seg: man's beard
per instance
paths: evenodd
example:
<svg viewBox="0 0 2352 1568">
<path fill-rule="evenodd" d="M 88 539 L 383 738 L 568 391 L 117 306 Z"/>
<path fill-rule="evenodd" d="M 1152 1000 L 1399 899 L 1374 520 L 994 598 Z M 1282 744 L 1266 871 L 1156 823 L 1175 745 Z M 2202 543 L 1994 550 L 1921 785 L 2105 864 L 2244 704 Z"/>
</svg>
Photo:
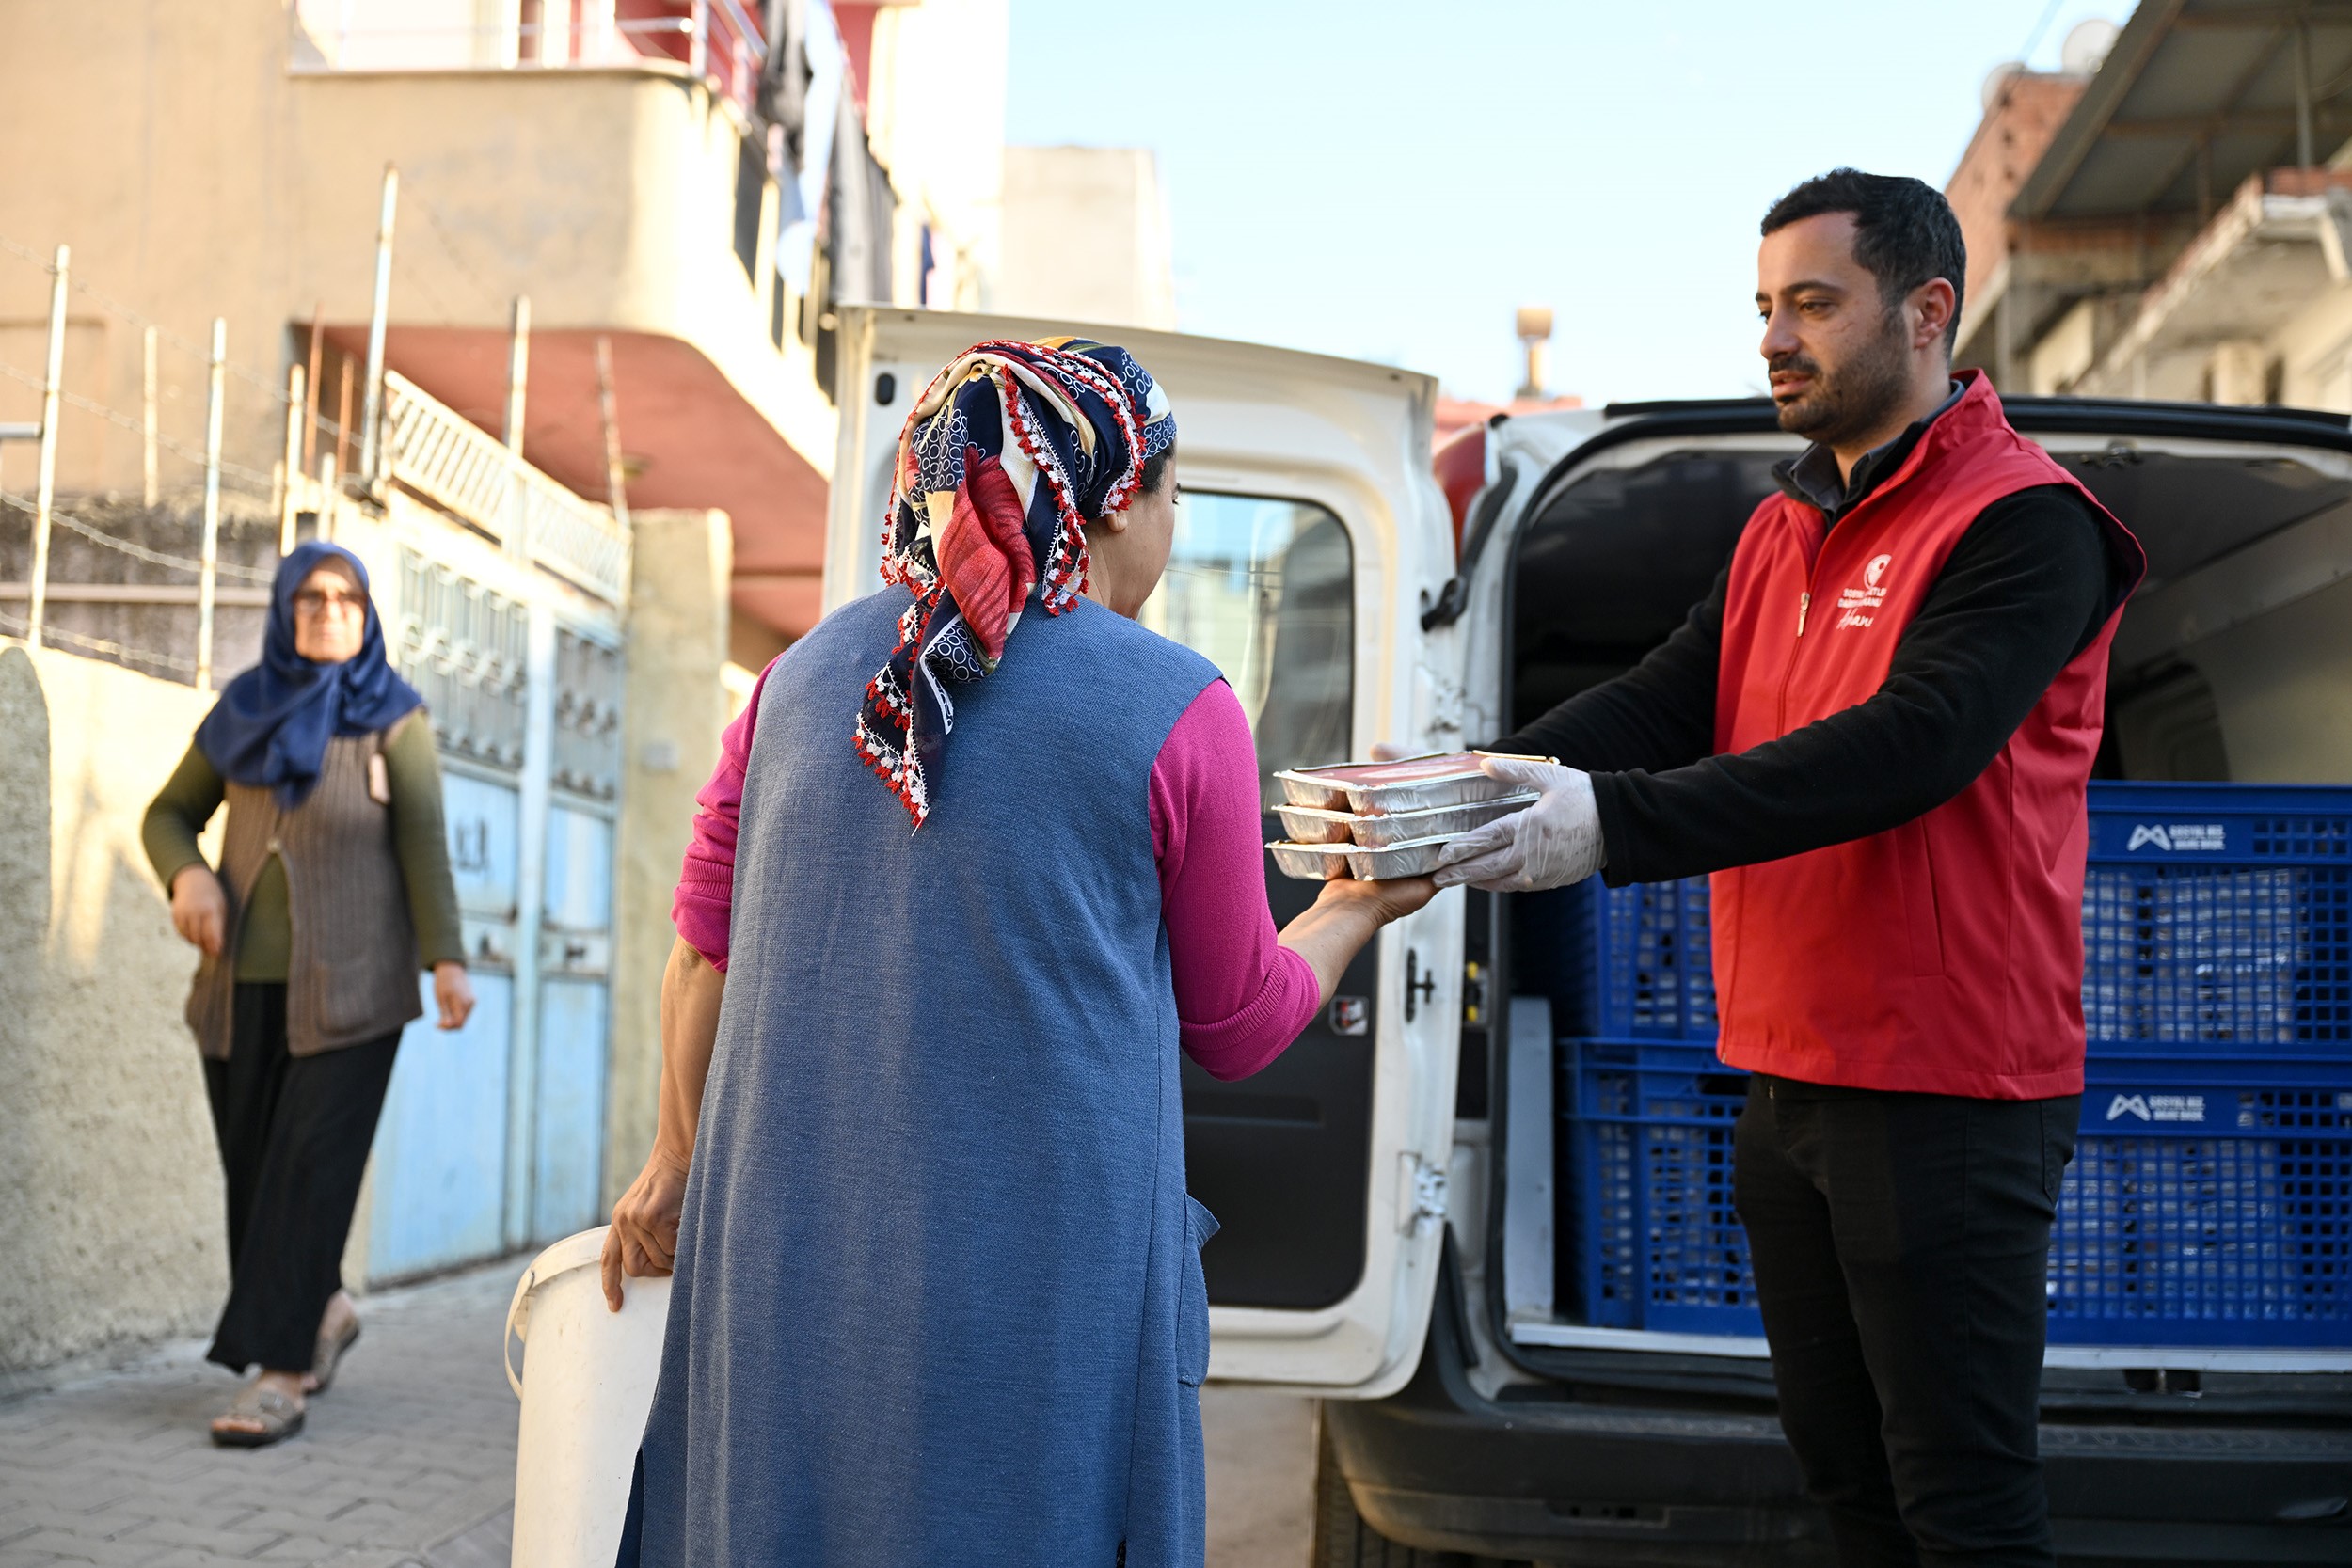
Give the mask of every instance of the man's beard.
<svg viewBox="0 0 2352 1568">
<path fill-rule="evenodd" d="M 1888 311 L 1882 332 L 1835 374 L 1825 372 L 1817 362 L 1798 353 L 1770 361 L 1770 372 L 1801 371 L 1813 377 L 1811 387 L 1798 398 L 1776 405 L 1780 429 L 1835 448 L 1881 429 L 1899 406 L 1909 385 L 1908 356 L 1899 311 Z"/>
</svg>

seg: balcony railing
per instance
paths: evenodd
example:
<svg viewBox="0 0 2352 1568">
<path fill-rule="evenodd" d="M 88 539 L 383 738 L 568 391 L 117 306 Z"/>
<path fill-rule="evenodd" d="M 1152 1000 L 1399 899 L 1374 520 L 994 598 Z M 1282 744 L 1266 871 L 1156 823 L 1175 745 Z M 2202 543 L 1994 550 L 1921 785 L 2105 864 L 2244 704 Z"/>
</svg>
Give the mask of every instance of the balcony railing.
<svg viewBox="0 0 2352 1568">
<path fill-rule="evenodd" d="M 519 6 L 516 22 L 471 26 L 407 24 L 391 0 L 368 0 L 358 6 L 328 0 L 299 0 L 290 9 L 291 56 L 296 69 L 334 71 L 553 70 L 616 67 L 666 61 L 681 68 L 747 115 L 753 111 L 766 49 L 765 35 L 739 0 L 659 0 L 652 6 L 591 1 L 575 10 L 569 0 L 543 0 Z M 659 14 L 621 15 L 622 10 L 656 10 Z"/>
<path fill-rule="evenodd" d="M 609 507 L 583 499 L 512 453 L 501 443 L 400 375 L 387 372 L 385 378 L 384 442 L 387 475 L 538 565 L 612 605 L 626 604 L 630 564 L 630 534 Z"/>
</svg>

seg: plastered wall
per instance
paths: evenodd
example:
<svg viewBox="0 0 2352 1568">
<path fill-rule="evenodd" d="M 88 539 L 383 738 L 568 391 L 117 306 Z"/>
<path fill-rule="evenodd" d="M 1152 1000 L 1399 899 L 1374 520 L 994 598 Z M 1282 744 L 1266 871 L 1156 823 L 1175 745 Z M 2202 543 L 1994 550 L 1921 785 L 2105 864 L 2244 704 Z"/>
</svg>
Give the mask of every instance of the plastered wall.
<svg viewBox="0 0 2352 1568">
<path fill-rule="evenodd" d="M 144 808 L 182 756 L 210 697 L 114 665 L 0 640 L 0 1373 L 37 1367 L 117 1342 L 205 1331 L 228 1285 L 221 1184 L 198 1057 L 180 1013 L 195 956 L 176 936 L 138 841 Z"/>
<path fill-rule="evenodd" d="M 694 797 L 718 763 L 720 734 L 731 716 L 732 704 L 722 679 L 729 649 L 730 525 L 723 512 L 660 511 L 637 514 L 624 720 L 626 784 L 615 841 L 612 1051 L 603 1180 L 607 1205 L 617 1199 L 641 1170 L 653 1143 L 660 1075 L 659 1007 L 662 969 L 672 945 L 671 902 L 694 811 Z"/>
</svg>

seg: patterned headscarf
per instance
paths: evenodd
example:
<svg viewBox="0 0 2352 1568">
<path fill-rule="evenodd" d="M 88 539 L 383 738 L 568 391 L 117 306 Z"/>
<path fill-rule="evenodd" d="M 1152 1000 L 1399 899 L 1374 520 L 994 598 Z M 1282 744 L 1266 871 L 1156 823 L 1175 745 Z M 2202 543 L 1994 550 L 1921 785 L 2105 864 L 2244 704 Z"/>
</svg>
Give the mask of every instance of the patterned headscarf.
<svg viewBox="0 0 2352 1568">
<path fill-rule="evenodd" d="M 915 402 L 900 438 L 883 541 L 882 577 L 915 594 L 899 622 L 900 642 L 866 687 L 853 736 L 858 753 L 902 801 L 919 830 L 930 811 L 931 784 L 955 720 L 949 686 L 978 681 L 993 671 L 1033 593 L 1049 614 L 1060 615 L 1087 586 L 1089 559 L 1083 525 L 1123 509 L 1135 497 L 1143 465 L 1173 443 L 1177 430 L 1165 392 L 1124 350 L 1072 337 L 1029 341 L 992 341 L 974 345 L 947 365 Z"/>
</svg>

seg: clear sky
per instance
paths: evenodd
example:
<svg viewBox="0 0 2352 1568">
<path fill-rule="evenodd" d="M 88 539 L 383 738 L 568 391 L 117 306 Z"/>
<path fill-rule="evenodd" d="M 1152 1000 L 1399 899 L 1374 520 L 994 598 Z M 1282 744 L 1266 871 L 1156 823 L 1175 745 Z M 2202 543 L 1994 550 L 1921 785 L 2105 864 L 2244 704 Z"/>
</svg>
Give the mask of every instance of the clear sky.
<svg viewBox="0 0 2352 1568">
<path fill-rule="evenodd" d="M 2066 31 L 2090 16 L 2125 21 L 2132 0 L 1814 0 L 1794 7 L 1757 0 L 1012 0 L 1008 139 L 1014 143 L 1140 146 L 1155 150 L 1172 219 L 1180 324 L 1184 330 L 1381 360 L 1436 373 L 1457 395 L 1503 398 L 1518 381 L 1513 309 L 1523 302 L 1555 308 L 1551 386 L 1590 400 L 1742 395 L 1762 390 L 1753 302 L 1757 219 L 1789 184 L 1841 163 L 1945 184 L 1979 119 L 1983 78 L 2039 34 L 2029 63 L 2054 70 Z"/>
</svg>

